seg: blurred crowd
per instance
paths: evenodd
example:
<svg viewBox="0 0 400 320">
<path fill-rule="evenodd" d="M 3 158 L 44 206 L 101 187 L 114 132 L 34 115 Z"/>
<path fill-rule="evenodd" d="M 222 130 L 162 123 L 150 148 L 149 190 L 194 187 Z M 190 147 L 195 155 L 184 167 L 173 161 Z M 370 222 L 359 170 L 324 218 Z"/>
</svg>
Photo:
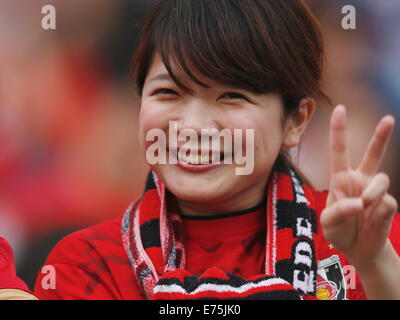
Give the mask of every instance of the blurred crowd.
<svg viewBox="0 0 400 320">
<path fill-rule="evenodd" d="M 138 40 L 140 26 L 152 0 L 0 0 L 0 236 L 7 238 L 14 248 L 19 275 L 32 287 L 37 273 L 45 258 L 55 243 L 68 233 L 104 220 L 119 216 L 136 196 L 140 195 L 147 168 L 137 142 L 139 100 L 135 96 L 129 74 L 131 58 Z M 352 162 L 357 165 L 381 116 L 390 112 L 400 121 L 400 3 L 396 0 L 335 0 L 329 1 L 307 0 L 321 23 L 327 46 L 327 67 L 325 77 L 325 90 L 335 103 L 345 104 L 349 111 L 349 142 Z M 321 105 L 299 149 L 293 152 L 293 157 L 305 171 L 318 189 L 327 189 L 329 180 L 328 129 L 331 107 Z M 398 126 L 382 167 L 392 178 L 392 192 L 400 201 L 400 183 L 398 166 L 400 131 Z M 357 10 L 357 30 L 343 30 L 341 26 L 341 7 L 346 4 L 353 4 Z M 43 30 L 41 8 L 46 4 L 54 5 L 57 11 L 56 30 Z"/>
</svg>

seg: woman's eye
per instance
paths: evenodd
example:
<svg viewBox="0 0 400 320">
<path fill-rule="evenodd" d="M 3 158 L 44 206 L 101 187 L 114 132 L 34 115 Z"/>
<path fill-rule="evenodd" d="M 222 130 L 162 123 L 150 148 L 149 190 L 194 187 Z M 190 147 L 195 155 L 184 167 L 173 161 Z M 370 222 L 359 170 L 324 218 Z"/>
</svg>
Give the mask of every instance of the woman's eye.
<svg viewBox="0 0 400 320">
<path fill-rule="evenodd" d="M 228 99 L 241 99 L 248 100 L 245 96 L 239 93 L 235 92 L 228 92 L 221 96 L 221 98 Z"/>
<path fill-rule="evenodd" d="M 152 95 L 156 95 L 160 94 L 165 95 L 177 95 L 177 91 L 176 93 L 175 91 L 170 89 L 162 88 L 163 89 L 159 89 L 155 91 L 154 91 Z"/>
</svg>

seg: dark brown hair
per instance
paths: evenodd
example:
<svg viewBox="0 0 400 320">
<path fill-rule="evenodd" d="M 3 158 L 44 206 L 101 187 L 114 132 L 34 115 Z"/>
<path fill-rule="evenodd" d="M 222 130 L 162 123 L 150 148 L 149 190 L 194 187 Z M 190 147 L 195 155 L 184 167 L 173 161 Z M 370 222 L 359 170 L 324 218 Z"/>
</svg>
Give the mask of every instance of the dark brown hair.
<svg viewBox="0 0 400 320">
<path fill-rule="evenodd" d="M 318 22 L 302 0 L 156 0 L 146 18 L 139 45 L 133 60 L 132 70 L 137 92 L 141 96 L 146 76 L 155 53 L 159 52 L 169 73 L 178 86 L 187 92 L 191 92 L 177 77 L 173 66 L 177 66 L 196 83 L 204 87 L 209 87 L 194 76 L 193 71 L 195 70 L 206 77 L 221 83 L 248 90 L 255 93 L 278 92 L 282 96 L 286 113 L 297 109 L 302 98 L 312 98 L 330 100 L 321 89 L 321 79 L 324 56 L 323 42 Z"/>
</svg>

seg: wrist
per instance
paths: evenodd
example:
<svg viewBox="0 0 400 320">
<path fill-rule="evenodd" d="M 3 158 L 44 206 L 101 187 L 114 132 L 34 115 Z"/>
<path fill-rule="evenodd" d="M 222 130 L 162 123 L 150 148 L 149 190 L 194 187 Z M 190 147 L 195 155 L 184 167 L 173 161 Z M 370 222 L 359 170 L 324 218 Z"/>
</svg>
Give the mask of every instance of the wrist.
<svg viewBox="0 0 400 320">
<path fill-rule="evenodd" d="M 361 279 L 365 276 L 378 276 L 382 272 L 389 266 L 399 265 L 400 261 L 398 256 L 389 240 L 387 240 L 381 251 L 377 254 L 372 257 L 364 258 L 360 258 L 356 257 L 348 259 L 350 263 L 354 266 L 357 272 Z"/>
<path fill-rule="evenodd" d="M 400 299 L 400 288 L 397 286 L 400 281 L 400 259 L 390 242 L 388 240 L 381 252 L 372 259 L 354 260 L 349 262 L 353 264 L 361 281 L 363 287 L 368 298 L 373 300 L 380 299 Z"/>
</svg>

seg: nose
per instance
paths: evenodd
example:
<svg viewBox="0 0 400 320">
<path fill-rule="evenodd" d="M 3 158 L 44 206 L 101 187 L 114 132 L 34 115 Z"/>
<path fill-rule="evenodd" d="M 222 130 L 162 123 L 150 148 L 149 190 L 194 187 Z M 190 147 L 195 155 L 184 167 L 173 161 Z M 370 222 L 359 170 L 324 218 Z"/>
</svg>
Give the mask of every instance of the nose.
<svg viewBox="0 0 400 320">
<path fill-rule="evenodd" d="M 201 131 L 205 129 L 209 130 L 210 129 L 219 129 L 218 121 L 217 116 L 217 111 L 215 106 L 200 99 L 195 99 L 186 105 L 182 108 L 180 116 L 178 122 L 178 131 L 186 129 L 190 129 L 196 132 L 198 136 L 201 136 Z"/>
</svg>

